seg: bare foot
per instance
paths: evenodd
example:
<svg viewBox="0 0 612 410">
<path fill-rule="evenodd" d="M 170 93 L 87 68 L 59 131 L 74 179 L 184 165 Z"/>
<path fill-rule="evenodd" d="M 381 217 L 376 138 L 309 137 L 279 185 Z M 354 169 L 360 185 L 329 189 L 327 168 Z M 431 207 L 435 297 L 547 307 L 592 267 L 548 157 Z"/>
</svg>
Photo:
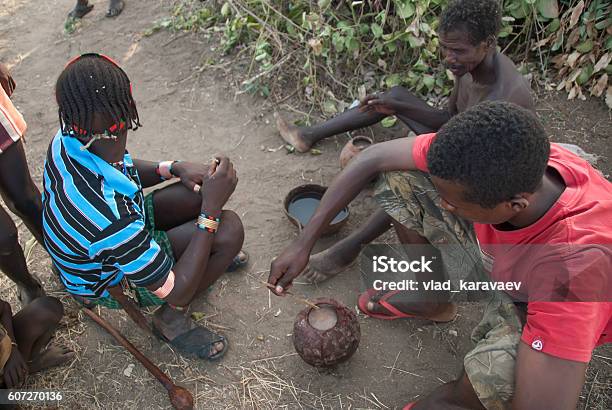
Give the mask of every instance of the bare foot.
<svg viewBox="0 0 612 410">
<path fill-rule="evenodd" d="M 304 140 L 299 128 L 293 125 L 288 124 L 278 113 L 273 113 L 276 120 L 277 128 L 282 137 L 287 143 L 293 145 L 298 152 L 304 153 L 309 151 L 311 147 L 311 144 Z"/>
<path fill-rule="evenodd" d="M 353 247 L 345 245 L 342 241 L 329 248 L 310 257 L 308 265 L 302 275 L 309 283 L 318 283 L 328 279 L 342 272 L 347 270 L 355 263 L 360 252 L 360 247 Z"/>
<path fill-rule="evenodd" d="M 73 10 L 69 12 L 68 17 L 70 18 L 79 19 L 83 17 L 91 11 L 94 7 L 94 5 L 92 5 L 80 6 L 78 3 Z"/>
<path fill-rule="evenodd" d="M 75 357 L 75 353 L 71 350 L 69 348 L 55 345 L 51 345 L 51 346 L 32 359 L 29 364 L 29 372 L 34 373 L 42 370 L 61 365 L 71 360 Z"/>
<path fill-rule="evenodd" d="M 422 318 L 436 322 L 450 322 L 457 316 L 457 305 L 454 303 L 439 303 L 437 307 L 430 312 L 421 316 L 414 309 L 422 309 L 423 305 L 421 302 L 418 307 L 415 307 L 415 303 L 406 301 L 402 296 L 402 291 L 386 299 L 388 303 L 400 311 L 409 314 L 414 312 L 416 317 Z M 383 292 L 372 297 L 366 306 L 369 311 L 376 314 L 395 315 L 378 302 L 384 294 Z"/>
<path fill-rule="evenodd" d="M 106 13 L 106 17 L 115 17 L 122 13 L 125 4 L 123 0 L 110 0 L 109 7 Z"/>
</svg>

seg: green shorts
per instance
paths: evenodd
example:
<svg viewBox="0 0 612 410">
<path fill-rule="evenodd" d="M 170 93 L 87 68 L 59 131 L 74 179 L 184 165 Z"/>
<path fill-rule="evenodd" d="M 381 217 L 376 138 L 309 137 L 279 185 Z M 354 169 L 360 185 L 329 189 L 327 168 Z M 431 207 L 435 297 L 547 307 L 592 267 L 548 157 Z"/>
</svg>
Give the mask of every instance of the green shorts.
<svg viewBox="0 0 612 410">
<path fill-rule="evenodd" d="M 482 267 L 480 252 L 472 223 L 456 216 L 440 207 L 440 198 L 427 173 L 415 172 L 390 172 L 382 174 L 377 182 L 375 197 L 380 206 L 395 220 L 429 240 L 432 245 L 439 249 L 447 272 L 452 275 L 456 272 L 470 272 L 472 280 L 479 278 L 485 279 L 487 275 Z M 507 295 L 501 292 L 492 292 L 485 295 L 487 303 L 482 320 L 472 332 L 471 339 L 476 345 L 464 358 L 465 371 L 481 402 L 486 409 L 503 409 L 506 403 L 511 400 L 514 389 L 514 372 L 516 356 L 522 330 L 522 324 L 515 306 Z"/>
<path fill-rule="evenodd" d="M 144 197 L 144 205 L 146 218 L 145 221 L 145 227 L 151 236 L 159 245 L 162 250 L 174 261 L 174 256 L 171 243 L 165 231 L 155 229 L 154 210 L 154 204 L 153 199 L 155 190 Z M 128 282 L 133 291 L 140 307 L 154 306 L 158 306 L 166 303 L 156 296 L 146 288 L 135 286 Z M 122 309 L 121 305 L 111 296 L 92 299 L 87 299 L 85 302 L 88 306 L 97 305 L 112 309 Z"/>
</svg>

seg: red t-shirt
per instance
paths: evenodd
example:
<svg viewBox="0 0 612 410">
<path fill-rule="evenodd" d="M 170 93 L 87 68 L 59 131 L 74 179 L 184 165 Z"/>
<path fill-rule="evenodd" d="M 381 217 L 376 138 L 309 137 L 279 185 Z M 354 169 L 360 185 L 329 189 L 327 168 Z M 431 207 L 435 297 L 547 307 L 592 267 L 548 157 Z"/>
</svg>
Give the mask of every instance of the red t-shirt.
<svg viewBox="0 0 612 410">
<path fill-rule="evenodd" d="M 588 363 L 595 346 L 612 342 L 612 232 L 609 225 L 612 220 L 612 184 L 586 162 L 572 153 L 552 143 L 548 165 L 556 170 L 564 180 L 566 188 L 554 205 L 535 223 L 527 227 L 511 231 L 500 231 L 492 225 L 475 223 L 474 226 L 482 253 L 485 267 L 489 267 L 492 279 L 496 281 L 522 281 L 520 292 L 508 292 L 511 296 L 528 301 L 527 320 L 522 332 L 522 341 L 533 348 L 559 358 Z M 418 169 L 427 173 L 427 153 L 436 134 L 426 134 L 417 137 L 412 152 L 413 159 Z M 553 289 L 565 289 L 569 297 L 563 300 L 572 300 L 572 295 L 577 295 L 575 300 L 589 300 L 589 302 L 567 302 L 543 301 L 560 299 L 545 299 Z"/>
</svg>

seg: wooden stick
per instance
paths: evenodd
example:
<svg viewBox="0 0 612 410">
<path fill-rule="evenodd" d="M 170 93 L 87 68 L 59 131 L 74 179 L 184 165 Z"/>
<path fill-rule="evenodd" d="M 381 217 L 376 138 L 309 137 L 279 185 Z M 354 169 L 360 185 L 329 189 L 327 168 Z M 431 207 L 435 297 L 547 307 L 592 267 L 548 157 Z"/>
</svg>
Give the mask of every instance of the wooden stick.
<svg viewBox="0 0 612 410">
<path fill-rule="evenodd" d="M 186 389 L 180 386 L 175 385 L 173 381 L 142 353 L 118 331 L 111 325 L 90 309 L 84 308 L 83 311 L 87 315 L 95 322 L 107 331 L 141 363 L 167 390 L 173 407 L 178 410 L 192 410 L 194 405 L 191 393 Z"/>
<path fill-rule="evenodd" d="M 289 291 L 285 291 L 284 293 L 289 295 L 301 302 L 306 304 L 315 309 L 319 309 L 320 307 L 307 299 L 299 296 Z M 260 283 L 264 284 L 267 288 L 271 289 L 275 289 L 276 288 L 272 285 L 264 281 L 260 281 Z"/>
<path fill-rule="evenodd" d="M 151 329 L 147 320 L 143 315 L 138 306 L 129 298 L 124 294 L 121 285 L 116 286 L 107 288 L 112 297 L 120 304 L 123 309 L 134 322 L 149 335 L 153 335 Z"/>
</svg>

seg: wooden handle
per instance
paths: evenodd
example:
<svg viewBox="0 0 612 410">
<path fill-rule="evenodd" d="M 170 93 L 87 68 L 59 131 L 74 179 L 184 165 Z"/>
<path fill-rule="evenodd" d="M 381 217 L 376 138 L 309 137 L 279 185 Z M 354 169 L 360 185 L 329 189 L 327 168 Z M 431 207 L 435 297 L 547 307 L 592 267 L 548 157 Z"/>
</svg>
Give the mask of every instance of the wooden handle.
<svg viewBox="0 0 612 410">
<path fill-rule="evenodd" d="M 94 321 L 108 332 L 140 362 L 154 377 L 160 381 L 165 388 L 169 391 L 174 387 L 174 383 L 153 363 L 145 356 L 119 332 L 107 322 L 90 309 L 83 309 L 85 313 Z"/>
<path fill-rule="evenodd" d="M 149 335 L 152 335 L 152 332 L 147 320 L 143 315 L 140 310 L 138 306 L 129 298 L 124 294 L 120 284 L 119 286 L 111 287 L 107 288 L 112 297 L 117 301 L 132 320 L 142 329 Z"/>
<path fill-rule="evenodd" d="M 166 389 L 168 392 L 171 403 L 174 408 L 178 410 L 193 410 L 194 403 L 192 394 L 186 389 L 180 386 L 175 385 L 172 380 L 125 338 L 120 332 L 115 329 L 111 325 L 90 309 L 85 308 L 84 311 L 89 317 L 109 333 L 137 359 Z"/>
</svg>

